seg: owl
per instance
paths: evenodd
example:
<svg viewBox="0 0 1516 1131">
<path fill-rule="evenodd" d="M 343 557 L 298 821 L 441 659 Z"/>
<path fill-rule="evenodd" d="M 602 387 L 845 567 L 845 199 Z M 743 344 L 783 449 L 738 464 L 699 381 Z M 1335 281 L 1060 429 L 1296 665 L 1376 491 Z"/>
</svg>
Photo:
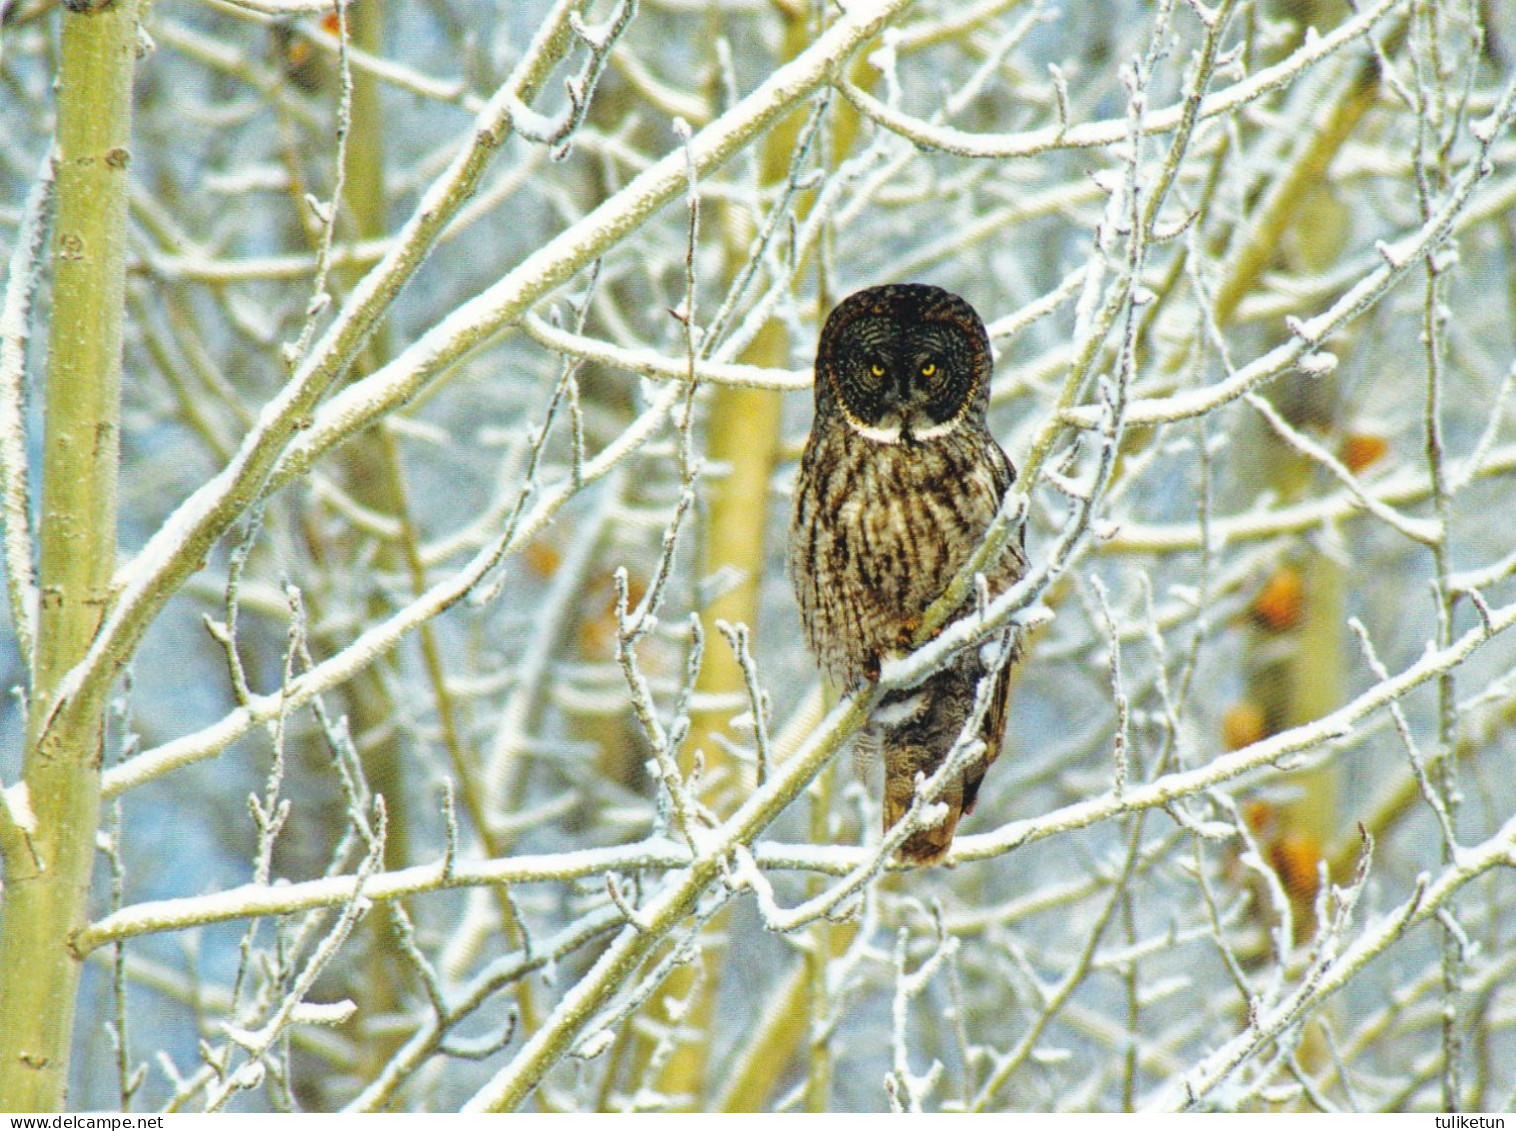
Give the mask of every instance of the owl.
<svg viewBox="0 0 1516 1131">
<path fill-rule="evenodd" d="M 878 680 L 882 659 L 910 648 L 924 613 L 980 543 L 1014 479 L 1014 468 L 986 427 L 991 369 L 990 343 L 983 321 L 966 300 L 934 286 L 899 284 L 869 288 L 849 296 L 830 313 L 820 337 L 815 366 L 815 417 L 801 460 L 789 541 L 789 566 L 808 642 L 827 678 L 844 690 Z M 970 647 L 915 687 L 887 693 L 876 706 L 861 738 L 864 748 L 878 750 L 884 767 L 884 829 L 894 826 L 912 802 L 917 772 L 929 776 L 940 767 L 972 713 L 977 685 L 988 669 L 980 649 Z M 931 864 L 946 855 L 959 819 L 971 811 L 988 765 L 999 753 L 1006 725 L 1008 665 L 998 673 L 979 732 L 985 751 L 937 796 L 949 809 L 941 825 L 912 833 L 899 850 L 903 860 Z M 1020 536 L 983 570 L 992 596 L 1010 587 L 1027 569 Z M 972 597 L 955 615 L 971 611 Z"/>
</svg>

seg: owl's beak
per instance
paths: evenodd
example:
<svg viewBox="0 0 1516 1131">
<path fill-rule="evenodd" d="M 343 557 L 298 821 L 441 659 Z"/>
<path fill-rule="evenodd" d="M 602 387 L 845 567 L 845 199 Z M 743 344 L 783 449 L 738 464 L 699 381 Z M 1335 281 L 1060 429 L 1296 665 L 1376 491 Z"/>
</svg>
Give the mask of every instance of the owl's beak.
<svg viewBox="0 0 1516 1131">
<path fill-rule="evenodd" d="M 917 390 L 909 367 L 898 367 L 893 374 L 896 394 L 897 402 L 902 407 L 903 415 L 908 415 L 915 406 L 914 403 L 917 397 Z"/>
</svg>

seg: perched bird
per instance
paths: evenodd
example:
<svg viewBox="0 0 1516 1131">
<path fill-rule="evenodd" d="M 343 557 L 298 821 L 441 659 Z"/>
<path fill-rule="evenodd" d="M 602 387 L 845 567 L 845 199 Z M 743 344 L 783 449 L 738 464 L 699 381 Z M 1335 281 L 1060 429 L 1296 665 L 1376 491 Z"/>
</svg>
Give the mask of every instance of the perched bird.
<svg viewBox="0 0 1516 1131">
<path fill-rule="evenodd" d="M 1015 476 L 1014 468 L 985 425 L 991 372 L 990 340 L 980 316 L 964 299 L 931 285 L 896 284 L 870 288 L 851 295 L 831 312 L 820 336 L 815 367 L 815 416 L 801 462 L 790 534 L 789 565 L 808 641 L 827 677 L 844 690 L 877 680 L 885 657 L 910 649 L 924 613 L 980 543 Z M 878 748 L 884 767 L 884 828 L 892 827 L 912 803 L 917 772 L 929 776 L 941 766 L 972 713 L 977 688 L 993 649 L 968 648 L 915 687 L 889 693 L 878 703 L 862 737 L 866 748 Z M 903 860 L 931 864 L 946 855 L 960 817 L 971 810 L 987 768 L 999 752 L 1006 725 L 1008 665 L 998 673 L 978 734 L 985 748 L 938 795 L 949 811 L 940 825 L 915 832 L 900 847 Z M 983 571 L 992 597 L 1010 587 L 1027 569 L 1020 535 Z M 970 612 L 972 596 L 955 615 Z"/>
</svg>

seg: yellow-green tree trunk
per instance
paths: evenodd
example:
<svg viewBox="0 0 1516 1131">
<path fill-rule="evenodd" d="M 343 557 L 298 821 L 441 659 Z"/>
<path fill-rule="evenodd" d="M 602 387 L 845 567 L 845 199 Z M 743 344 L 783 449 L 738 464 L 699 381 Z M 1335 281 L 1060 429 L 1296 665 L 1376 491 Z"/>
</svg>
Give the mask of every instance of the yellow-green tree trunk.
<svg viewBox="0 0 1516 1131">
<path fill-rule="evenodd" d="M 35 823 L 29 834 L 7 824 L 2 845 L 6 883 L 0 911 L 0 1107 L 13 1111 L 57 1111 L 65 1103 L 73 1017 L 81 964 L 69 947 L 70 936 L 85 920 L 99 814 L 99 787 L 106 680 L 97 680 L 61 699 L 60 682 L 88 649 L 109 603 L 116 548 L 116 500 L 132 81 L 137 47 L 137 0 L 114 0 L 95 10 L 62 11 L 56 166 L 57 211 L 52 244 L 53 292 L 46 377 L 39 552 L 40 603 L 22 778 Z"/>
</svg>

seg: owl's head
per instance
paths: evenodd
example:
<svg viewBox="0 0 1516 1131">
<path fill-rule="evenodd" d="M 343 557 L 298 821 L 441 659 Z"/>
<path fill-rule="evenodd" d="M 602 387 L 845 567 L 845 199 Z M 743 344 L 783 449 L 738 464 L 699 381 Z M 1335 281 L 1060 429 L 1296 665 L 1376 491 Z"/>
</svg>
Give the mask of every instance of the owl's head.
<svg viewBox="0 0 1516 1131">
<path fill-rule="evenodd" d="M 817 419 L 838 412 L 851 430 L 880 443 L 917 442 L 940 437 L 964 425 L 982 425 L 987 407 L 992 364 L 989 338 L 981 317 L 964 299 L 937 287 L 915 284 L 893 284 L 860 290 L 840 302 L 828 317 L 819 339 L 815 378 Z"/>
</svg>

